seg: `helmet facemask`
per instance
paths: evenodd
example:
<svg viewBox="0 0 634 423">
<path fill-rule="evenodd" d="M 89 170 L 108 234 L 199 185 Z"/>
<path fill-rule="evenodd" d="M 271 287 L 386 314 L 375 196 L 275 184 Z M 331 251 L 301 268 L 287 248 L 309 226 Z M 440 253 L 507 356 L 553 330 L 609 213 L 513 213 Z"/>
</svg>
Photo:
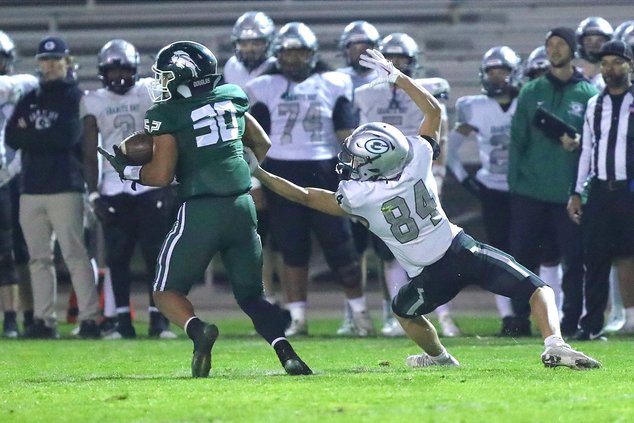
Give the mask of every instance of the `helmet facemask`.
<svg viewBox="0 0 634 423">
<path fill-rule="evenodd" d="M 154 74 L 154 80 L 149 84 L 148 89 L 153 102 L 156 103 L 161 103 L 170 100 L 172 97 L 172 91 L 176 91 L 176 77 L 174 72 L 170 70 L 166 71 L 159 70 L 155 65 L 151 67 Z"/>
</svg>

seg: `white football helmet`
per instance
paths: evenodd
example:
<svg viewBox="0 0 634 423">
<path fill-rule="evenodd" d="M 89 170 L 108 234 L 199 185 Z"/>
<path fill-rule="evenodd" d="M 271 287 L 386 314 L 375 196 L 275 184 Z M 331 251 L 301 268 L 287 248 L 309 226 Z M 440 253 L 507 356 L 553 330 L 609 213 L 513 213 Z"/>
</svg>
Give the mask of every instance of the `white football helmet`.
<svg viewBox="0 0 634 423">
<path fill-rule="evenodd" d="M 338 157 L 337 173 L 348 179 L 363 181 L 372 181 L 380 179 L 388 180 L 397 177 L 402 171 L 407 162 L 410 150 L 410 146 L 404 134 L 394 126 L 380 122 L 372 122 L 360 126 L 344 141 L 341 152 Z"/>
</svg>

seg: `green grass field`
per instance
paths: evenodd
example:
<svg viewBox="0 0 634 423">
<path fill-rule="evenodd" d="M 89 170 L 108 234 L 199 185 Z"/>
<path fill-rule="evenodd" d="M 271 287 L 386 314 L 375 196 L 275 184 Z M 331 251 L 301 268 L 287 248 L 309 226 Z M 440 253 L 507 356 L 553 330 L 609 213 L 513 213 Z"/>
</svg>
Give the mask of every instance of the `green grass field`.
<svg viewBox="0 0 634 423">
<path fill-rule="evenodd" d="M 600 360 L 604 368 L 592 371 L 573 371 L 565 368 L 545 369 L 540 362 L 542 343 L 540 338 L 502 339 L 491 336 L 498 328 L 497 319 L 458 317 L 457 322 L 468 336 L 444 340 L 448 350 L 462 363 L 460 368 L 409 369 L 404 366 L 405 356 L 419 352 L 407 339 L 365 339 L 337 338 L 333 336 L 339 321 L 333 319 L 311 320 L 312 336 L 294 340 L 294 346 L 316 374 L 309 377 L 287 377 L 271 348 L 260 338 L 246 335 L 252 330 L 245 318 L 215 320 L 222 333 L 214 348 L 212 376 L 208 379 L 190 379 L 191 343 L 181 331 L 179 340 L 88 341 L 67 339 L 48 341 L 0 340 L 0 422 L 339 422 L 634 422 L 634 337 L 611 337 L 608 342 L 578 343 L 573 345 Z M 61 333 L 67 335 L 72 327 L 62 326 Z M 139 324 L 137 330 L 143 334 L 147 328 Z"/>
</svg>

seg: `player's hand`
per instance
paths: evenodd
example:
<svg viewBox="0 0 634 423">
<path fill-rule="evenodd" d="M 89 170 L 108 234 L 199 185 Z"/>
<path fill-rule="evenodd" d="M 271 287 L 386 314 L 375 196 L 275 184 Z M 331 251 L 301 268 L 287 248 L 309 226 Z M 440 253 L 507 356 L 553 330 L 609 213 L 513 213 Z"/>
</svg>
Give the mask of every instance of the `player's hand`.
<svg viewBox="0 0 634 423">
<path fill-rule="evenodd" d="M 560 138 L 561 144 L 562 142 L 563 148 L 567 151 L 572 152 L 578 149 L 580 145 L 580 134 L 575 134 L 574 138 L 565 133 Z"/>
<path fill-rule="evenodd" d="M 401 73 L 390 61 L 386 60 L 382 53 L 375 49 L 367 49 L 365 54 L 361 54 L 360 57 L 359 64 L 367 68 L 377 72 L 378 77 L 369 84 L 370 86 L 374 86 L 385 83 L 395 83 L 397 78 Z"/>
<path fill-rule="evenodd" d="M 130 166 L 127 159 L 121 151 L 118 145 L 113 146 L 114 155 L 108 152 L 99 146 L 97 148 L 98 152 L 108 161 L 119 175 L 122 180 L 128 180 L 136 182 L 140 181 L 140 170 L 142 166 Z M 134 183 L 131 189 L 136 190 L 135 184 Z"/>
<path fill-rule="evenodd" d="M 244 159 L 247 163 L 252 174 L 259 166 L 259 162 L 252 150 L 248 147 L 244 146 L 243 149 L 243 157 Z"/>
<path fill-rule="evenodd" d="M 582 213 L 582 203 L 581 196 L 575 193 L 570 196 L 567 205 L 567 211 L 570 218 L 574 223 L 579 224 L 581 223 Z"/>
</svg>

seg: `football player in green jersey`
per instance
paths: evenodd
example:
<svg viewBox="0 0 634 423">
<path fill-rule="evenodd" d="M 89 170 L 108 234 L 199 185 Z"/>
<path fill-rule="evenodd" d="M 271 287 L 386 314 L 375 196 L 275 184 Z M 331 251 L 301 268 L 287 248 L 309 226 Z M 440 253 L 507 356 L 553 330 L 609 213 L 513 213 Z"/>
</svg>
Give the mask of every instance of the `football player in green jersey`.
<svg viewBox="0 0 634 423">
<path fill-rule="evenodd" d="M 256 120 L 247 113 L 248 97 L 237 85 L 222 84 L 222 77 L 217 72 L 217 60 L 206 46 L 190 41 L 179 41 L 160 49 L 153 69 L 156 78 L 150 92 L 156 104 L 146 112 L 145 131 L 153 136 L 154 150 L 151 162 L 143 166 L 128 166 L 124 157 L 116 147 L 114 155 L 100 150 L 124 179 L 152 186 L 166 186 L 176 177 L 180 196 L 183 202 L 172 230 L 167 235 L 158 259 L 154 287 L 154 298 L 159 309 L 167 318 L 184 329 L 195 345 L 191 366 L 193 377 L 208 377 L 211 366 L 211 350 L 218 335 L 218 328 L 199 319 L 186 296 L 195 282 L 201 280 L 208 264 L 216 253 L 220 253 L 238 305 L 251 319 L 257 332 L 273 346 L 286 372 L 291 375 L 307 375 L 313 372 L 297 355 L 284 335 L 284 320 L 280 309 L 264 300 L 261 275 L 262 257 L 261 243 L 256 231 L 257 224 L 254 203 L 248 192 L 251 187 L 249 166 L 243 158 L 243 146 L 250 147 L 259 161 L 263 160 L 271 141 Z"/>
</svg>

